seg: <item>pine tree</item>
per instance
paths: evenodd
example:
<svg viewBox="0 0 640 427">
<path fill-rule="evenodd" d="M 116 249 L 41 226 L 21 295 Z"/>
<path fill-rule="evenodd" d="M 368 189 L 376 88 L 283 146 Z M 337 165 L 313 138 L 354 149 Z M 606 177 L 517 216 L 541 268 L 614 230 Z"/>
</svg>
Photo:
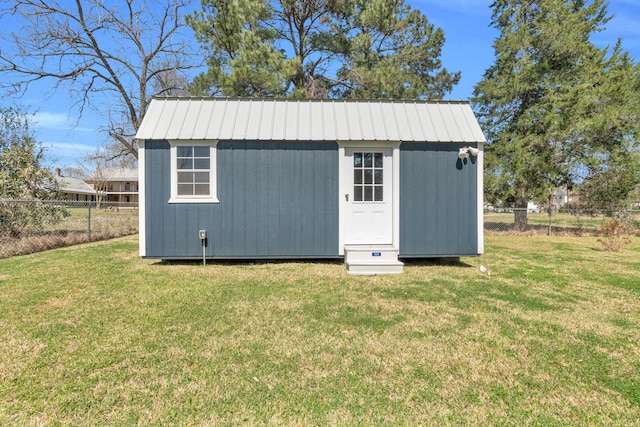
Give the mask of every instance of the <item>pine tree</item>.
<svg viewBox="0 0 640 427">
<path fill-rule="evenodd" d="M 442 29 L 436 29 L 419 11 L 413 10 L 401 0 L 208 0 L 203 2 L 203 11 L 192 14 L 187 21 L 208 53 L 208 71 L 195 78 L 190 90 L 195 93 L 258 97 L 295 97 L 419 98 L 440 99 L 460 80 L 460 73 L 451 73 L 443 68 L 439 58 L 444 41 Z"/>
<path fill-rule="evenodd" d="M 501 32 L 494 44 L 496 59 L 475 89 L 474 106 L 489 143 L 486 153 L 487 171 L 499 177 L 495 187 L 509 190 L 503 197 L 517 208 L 525 209 L 529 200 L 540 199 L 559 186 L 571 186 L 574 182 L 585 179 L 591 165 L 600 164 L 608 152 L 633 152 L 634 119 L 637 115 L 638 73 L 630 58 L 621 50 L 620 43 L 611 48 L 598 49 L 589 38 L 604 28 L 609 19 L 605 0 L 498 0 L 493 3 L 492 26 Z M 527 226 L 526 210 L 516 210 L 516 227 L 522 230 Z"/>
</svg>

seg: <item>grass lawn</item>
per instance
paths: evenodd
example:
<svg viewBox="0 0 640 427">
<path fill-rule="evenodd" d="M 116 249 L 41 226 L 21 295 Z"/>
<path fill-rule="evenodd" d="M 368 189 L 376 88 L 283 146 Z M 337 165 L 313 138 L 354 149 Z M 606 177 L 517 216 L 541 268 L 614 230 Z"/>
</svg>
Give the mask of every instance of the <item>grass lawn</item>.
<svg viewBox="0 0 640 427">
<path fill-rule="evenodd" d="M 487 254 L 480 258 L 464 258 L 457 265 L 408 264 L 402 276 L 350 277 L 340 263 L 170 264 L 138 259 L 135 236 L 0 260 L 0 425 L 120 425 L 139 424 L 172 425 L 256 424 L 291 425 L 414 425 L 418 424 L 571 425 L 640 425 L 640 238 L 619 254 L 602 252 L 595 238 L 490 236 L 486 240 Z M 489 266 L 491 276 L 479 273 L 480 262 Z"/>
</svg>

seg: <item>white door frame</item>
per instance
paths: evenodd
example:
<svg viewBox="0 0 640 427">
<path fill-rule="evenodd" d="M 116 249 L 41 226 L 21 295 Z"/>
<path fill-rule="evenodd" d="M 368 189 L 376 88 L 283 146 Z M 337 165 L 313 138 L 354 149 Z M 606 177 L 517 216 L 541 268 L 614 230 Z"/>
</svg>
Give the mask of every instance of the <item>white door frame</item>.
<svg viewBox="0 0 640 427">
<path fill-rule="evenodd" d="M 345 186 L 347 181 L 344 161 L 346 153 L 346 148 L 355 149 L 362 149 L 364 152 L 370 149 L 381 148 L 391 149 L 392 154 L 392 243 L 394 248 L 399 249 L 399 216 L 400 206 L 399 202 L 400 188 L 400 146 L 401 142 L 393 141 L 338 141 L 339 183 L 339 191 L 337 196 L 339 201 L 339 242 L 338 255 L 344 255 L 346 214 L 346 201 L 344 196 L 345 191 L 350 192 Z"/>
</svg>

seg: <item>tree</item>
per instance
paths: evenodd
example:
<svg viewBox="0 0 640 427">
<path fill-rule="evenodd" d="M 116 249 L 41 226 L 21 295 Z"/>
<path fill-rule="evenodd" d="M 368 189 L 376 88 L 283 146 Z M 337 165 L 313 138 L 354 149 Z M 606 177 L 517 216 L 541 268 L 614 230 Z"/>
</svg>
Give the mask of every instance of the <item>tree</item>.
<svg viewBox="0 0 640 427">
<path fill-rule="evenodd" d="M 93 187 L 96 193 L 96 208 L 100 209 L 104 198 L 109 190 L 109 184 L 110 182 L 109 177 L 106 173 L 106 166 L 96 166 L 91 174 L 87 178 Z M 94 157 L 94 161 L 98 160 L 98 164 L 100 163 L 100 159 L 95 159 Z"/>
<path fill-rule="evenodd" d="M 106 146 L 98 146 L 93 153 L 85 155 L 82 163 L 78 167 L 82 172 L 84 179 L 92 185 L 96 193 L 96 208 L 100 209 L 104 198 L 108 193 L 112 178 L 108 171 L 114 168 L 130 168 L 134 166 L 125 158 L 114 157 L 113 147 Z"/>
<path fill-rule="evenodd" d="M 439 58 L 444 40 L 442 29 L 435 29 L 419 11 L 413 10 L 401 0 L 204 0 L 202 10 L 187 17 L 187 21 L 208 53 L 208 70 L 194 79 L 191 89 L 195 93 L 255 97 L 273 96 L 304 97 L 421 98 L 438 99 L 447 94 L 460 79 L 459 73 L 449 73 L 442 65 Z"/>
<path fill-rule="evenodd" d="M 44 159 L 44 151 L 31 129 L 30 117 L 19 106 L 10 108 L 0 108 L 0 198 L 7 199 L 49 199 L 57 194 L 57 184 L 50 171 L 42 167 Z"/>
<path fill-rule="evenodd" d="M 24 23 L 16 31 L 2 33 L 5 42 L 0 53 L 0 72 L 5 76 L 3 89 L 23 94 L 32 82 L 50 80 L 54 89 L 66 85 L 81 112 L 87 106 L 95 107 L 108 118 L 109 123 L 104 129 L 118 147 L 117 154 L 137 157 L 137 147 L 134 136 L 143 118 L 152 95 L 182 93 L 186 88 L 187 79 L 183 74 L 198 65 L 183 32 L 185 28 L 183 12 L 191 3 L 186 0 L 120 1 L 88 0 L 59 1 L 17 0 L 0 10 L 0 17 Z"/>
<path fill-rule="evenodd" d="M 612 48 L 599 49 L 589 41 L 594 33 L 602 30 L 609 19 L 605 0 L 495 0 L 493 4 L 492 26 L 501 31 L 494 43 L 496 60 L 475 88 L 474 106 L 489 143 L 486 152 L 487 172 L 496 175 L 502 183 L 495 187 L 511 189 L 504 197 L 513 199 L 515 210 L 516 227 L 523 230 L 527 225 L 526 205 L 529 200 L 541 198 L 546 193 L 560 186 L 572 186 L 591 165 L 600 162 L 612 151 L 623 152 L 634 144 L 634 121 L 637 116 L 638 73 L 627 54 L 621 51 L 620 42 Z"/>
<path fill-rule="evenodd" d="M 77 178 L 81 179 L 85 177 L 84 169 L 80 166 L 73 167 L 71 166 L 67 166 L 62 168 L 61 169 L 61 175 L 65 177 L 76 178 Z"/>
<path fill-rule="evenodd" d="M 587 179 L 578 186 L 578 192 L 580 199 L 581 208 L 600 210 L 619 210 L 628 208 L 634 201 L 635 193 L 640 187 L 640 153 L 632 153 L 624 156 L 612 156 L 599 170 L 593 171 Z"/>
<path fill-rule="evenodd" d="M 439 58 L 445 41 L 443 30 L 432 25 L 423 14 L 407 5 L 402 0 L 355 0 L 348 16 L 348 46 L 343 65 L 337 73 L 339 80 L 342 84 L 336 87 L 339 97 L 414 99 L 420 98 L 441 99 L 451 91 L 460 78 L 460 73 L 451 73 L 444 69 Z"/>
<path fill-rule="evenodd" d="M 65 211 L 52 205 L 39 203 L 42 200 L 55 198 L 58 193 L 58 185 L 50 171 L 42 167 L 44 159 L 44 151 L 31 130 L 30 119 L 21 107 L 13 108 L 0 108 L 0 199 L 18 199 L 26 202 L 5 202 L 0 205 L 0 224 L 3 226 L 0 233 L 13 237 L 17 237 L 28 229 L 37 228 L 47 223 L 55 223 L 64 215 Z"/>
</svg>

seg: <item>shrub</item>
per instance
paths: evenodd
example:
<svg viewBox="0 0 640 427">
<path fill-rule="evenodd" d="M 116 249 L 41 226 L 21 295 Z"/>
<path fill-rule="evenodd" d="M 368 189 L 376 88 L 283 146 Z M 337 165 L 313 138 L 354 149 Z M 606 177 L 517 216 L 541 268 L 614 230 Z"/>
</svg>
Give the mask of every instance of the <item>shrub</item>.
<svg viewBox="0 0 640 427">
<path fill-rule="evenodd" d="M 0 201 L 0 237 L 19 238 L 42 230 L 45 226 L 59 223 L 63 219 L 69 216 L 68 212 L 64 207 L 55 205 L 51 203 L 44 203 L 40 201 L 34 200 L 32 201 Z"/>
<path fill-rule="evenodd" d="M 598 231 L 601 237 L 597 241 L 602 244 L 604 250 L 611 252 L 620 252 L 624 246 L 630 244 L 631 242 L 630 236 L 631 232 L 630 228 L 623 222 L 618 219 L 611 219 L 613 220 L 606 221 L 599 227 Z"/>
</svg>

